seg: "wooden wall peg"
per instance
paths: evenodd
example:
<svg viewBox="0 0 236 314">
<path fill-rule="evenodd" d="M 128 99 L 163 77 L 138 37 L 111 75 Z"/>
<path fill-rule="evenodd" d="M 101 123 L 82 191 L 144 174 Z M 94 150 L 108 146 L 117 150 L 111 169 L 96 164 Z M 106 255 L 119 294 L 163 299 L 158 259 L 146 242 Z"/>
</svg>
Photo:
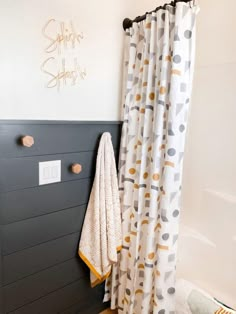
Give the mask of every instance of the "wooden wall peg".
<svg viewBox="0 0 236 314">
<path fill-rule="evenodd" d="M 71 167 L 72 172 L 75 174 L 79 174 L 82 170 L 82 165 L 81 165 L 77 163 L 75 165 L 74 163 Z"/>
<path fill-rule="evenodd" d="M 34 138 L 32 136 L 26 135 L 25 137 L 24 135 L 21 139 L 21 142 L 24 147 L 28 147 L 29 148 L 33 146 L 34 144 Z"/>
</svg>

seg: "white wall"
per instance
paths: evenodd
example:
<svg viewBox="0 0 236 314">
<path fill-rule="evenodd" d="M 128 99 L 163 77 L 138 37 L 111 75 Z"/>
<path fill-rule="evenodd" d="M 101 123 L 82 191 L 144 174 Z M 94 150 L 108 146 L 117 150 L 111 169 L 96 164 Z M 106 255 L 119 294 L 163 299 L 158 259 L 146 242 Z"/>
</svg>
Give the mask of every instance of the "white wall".
<svg viewBox="0 0 236 314">
<path fill-rule="evenodd" d="M 236 24 L 236 4 L 235 0 L 216 1 L 212 0 L 199 0 L 201 10 L 198 16 L 197 57 L 192 104 L 189 125 L 189 131 L 186 148 L 183 193 L 182 228 L 190 227 L 206 237 L 214 245 L 207 247 L 196 242 L 194 238 L 187 244 L 185 236 L 180 241 L 180 251 L 187 250 L 186 260 L 181 259 L 179 266 L 179 272 L 181 276 L 185 276 L 211 292 L 220 299 L 236 308 L 236 273 L 235 269 L 236 261 L 236 188 L 235 180 L 236 176 L 235 158 L 236 154 L 236 125 L 235 121 L 236 113 L 236 81 L 235 77 L 236 69 L 236 38 L 235 34 Z"/>
<path fill-rule="evenodd" d="M 0 56 L 1 60 L 0 91 L 0 119 L 39 119 L 84 120 L 120 120 L 120 83 L 122 67 L 122 55 L 123 33 L 122 24 L 123 18 L 132 15 L 134 2 L 125 0 L 114 1 L 104 0 L 99 1 L 91 0 L 82 1 L 72 0 L 23 0 L 19 1 L 11 0 L 6 1 L 0 0 L 0 25 L 1 47 Z M 42 34 L 42 29 L 46 22 L 51 18 L 65 22 L 67 27 L 71 20 L 78 32 L 84 32 L 84 38 L 75 49 L 62 49 L 62 55 L 60 58 L 56 51 L 49 55 L 43 50 L 50 43 Z M 78 63 L 87 73 L 86 79 L 71 87 L 71 81 L 67 79 L 67 86 L 61 88 L 59 93 L 56 88 L 44 88 L 50 76 L 42 72 L 40 68 L 42 63 L 49 57 L 56 57 L 55 64 L 48 66 L 49 72 L 55 74 L 63 56 L 65 55 L 68 69 L 72 69 L 74 56 L 78 58 Z M 59 28 L 55 22 L 49 31 L 54 39 Z"/>
</svg>

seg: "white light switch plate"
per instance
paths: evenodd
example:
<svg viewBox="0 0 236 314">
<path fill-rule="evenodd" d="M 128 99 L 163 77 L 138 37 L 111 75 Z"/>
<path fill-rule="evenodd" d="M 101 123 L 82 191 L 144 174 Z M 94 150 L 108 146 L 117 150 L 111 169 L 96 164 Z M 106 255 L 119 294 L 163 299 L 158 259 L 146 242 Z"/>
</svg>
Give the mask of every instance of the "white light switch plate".
<svg viewBox="0 0 236 314">
<path fill-rule="evenodd" d="M 49 184 L 59 182 L 61 181 L 61 160 L 57 160 L 55 161 L 39 162 L 39 185 Z"/>
</svg>

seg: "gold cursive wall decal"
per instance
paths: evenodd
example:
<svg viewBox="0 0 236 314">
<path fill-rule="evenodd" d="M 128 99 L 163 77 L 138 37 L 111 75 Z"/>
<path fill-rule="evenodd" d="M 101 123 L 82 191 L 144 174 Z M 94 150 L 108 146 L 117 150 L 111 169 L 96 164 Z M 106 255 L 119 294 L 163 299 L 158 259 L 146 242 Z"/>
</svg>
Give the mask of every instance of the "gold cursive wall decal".
<svg viewBox="0 0 236 314">
<path fill-rule="evenodd" d="M 46 54 L 47 53 L 51 53 L 57 50 L 59 54 L 61 53 L 62 45 L 63 45 L 65 50 L 69 48 L 70 46 L 73 50 L 74 49 L 76 48 L 76 44 L 80 44 L 81 42 L 84 38 L 84 36 L 82 32 L 77 32 L 72 21 L 70 21 L 68 29 L 65 23 L 66 22 L 58 22 L 54 19 L 50 19 L 44 26 L 42 31 L 43 35 L 49 42 L 45 49 Z M 55 34 L 53 34 L 55 29 L 55 26 L 59 26 L 59 30 L 60 31 Z"/>
<path fill-rule="evenodd" d="M 86 69 L 81 67 L 79 64 L 78 49 L 84 39 L 84 35 L 82 32 L 78 32 L 75 27 L 73 22 L 71 21 L 67 23 L 63 21 L 58 21 L 54 19 L 49 19 L 42 28 L 42 32 L 43 36 L 46 40 L 46 44 L 44 51 L 47 55 L 51 54 L 43 62 L 41 66 L 41 70 L 47 77 L 47 81 L 45 85 L 46 88 L 57 88 L 58 92 L 64 86 L 75 86 L 79 84 L 83 80 L 84 80 L 87 74 Z"/>
</svg>

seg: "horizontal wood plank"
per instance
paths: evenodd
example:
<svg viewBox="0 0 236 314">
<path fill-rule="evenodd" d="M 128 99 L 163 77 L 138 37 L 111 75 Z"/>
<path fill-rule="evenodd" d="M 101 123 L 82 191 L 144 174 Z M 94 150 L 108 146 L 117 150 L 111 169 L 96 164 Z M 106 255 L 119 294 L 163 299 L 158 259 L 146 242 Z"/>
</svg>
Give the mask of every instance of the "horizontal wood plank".
<svg viewBox="0 0 236 314">
<path fill-rule="evenodd" d="M 105 132 L 111 132 L 114 148 L 119 148 L 119 141 L 120 125 L 116 123 L 96 124 L 87 123 L 69 124 L 64 125 L 62 124 L 51 124 L 50 123 L 42 125 L 38 124 L 8 124 L 0 123 L 0 147 L 4 147 L 0 152 L 0 157 L 17 157 L 41 155 L 47 154 L 68 153 L 86 151 L 92 151 L 97 149 L 101 135 Z M 25 135 L 30 135 L 34 137 L 35 144 L 30 148 L 23 147 L 20 143 L 20 138 Z"/>
<path fill-rule="evenodd" d="M 95 172 L 97 152 L 93 150 L 92 152 L 88 152 L 65 154 L 38 156 L 19 158 L 2 158 L 0 162 L 0 189 L 1 193 L 6 192 L 22 189 L 37 187 L 39 184 L 39 162 L 58 160 L 61 160 L 61 182 L 65 182 L 75 180 L 87 178 L 93 178 Z M 79 174 L 74 174 L 71 170 L 71 166 L 75 163 L 79 163 L 82 167 L 82 172 Z"/>
<path fill-rule="evenodd" d="M 80 302 L 75 304 L 67 309 L 60 312 L 60 314 L 97 314 L 101 312 L 103 310 L 109 307 L 109 302 L 103 303 L 104 291 L 104 285 L 99 285 L 89 291 L 88 297 L 81 300 L 80 301 Z"/>
<path fill-rule="evenodd" d="M 61 182 L 81 179 L 86 178 L 93 177 L 95 169 L 96 161 L 96 151 L 92 152 L 77 153 L 67 154 L 49 155 L 43 156 L 39 156 L 20 158 L 5 158 L 1 159 L 0 166 L 1 175 L 0 182 L 0 189 L 1 193 L 15 190 L 19 189 L 23 189 L 35 187 L 39 186 L 39 162 L 58 160 L 61 160 Z M 71 166 L 75 163 L 80 163 L 82 166 L 82 172 L 77 175 L 71 172 Z"/>
<path fill-rule="evenodd" d="M 71 208 L 50 214 L 25 220 L 7 225 L 2 227 L 2 254 L 5 255 L 31 247 L 63 236 L 80 231 L 82 226 L 84 215 L 85 215 L 86 205 L 82 205 L 82 206 Z"/>
<path fill-rule="evenodd" d="M 80 180 L 72 181 L 61 183 L 42 186 L 36 188 L 20 190 L 6 193 L 0 193 L 0 220 L 3 225 L 34 217 L 51 213 L 60 210 L 84 204 L 88 202 L 89 197 L 92 184 L 92 179 L 82 179 Z"/>
<path fill-rule="evenodd" d="M 61 313 L 70 306 L 78 302 L 82 303 L 87 302 L 87 306 L 90 307 L 92 303 L 102 301 L 91 297 L 91 290 L 88 278 L 82 278 L 82 279 L 64 287 L 41 298 L 16 310 L 9 312 L 12 314 L 57 314 Z M 83 312 L 79 311 L 78 314 L 83 314 Z"/>
<path fill-rule="evenodd" d="M 73 282 L 84 276 L 84 265 L 81 260 L 77 259 L 73 259 L 63 263 L 50 268 L 9 285 L 3 287 L 4 291 L 6 306 L 6 311 L 10 312 L 24 305 L 36 300 Z"/>
<path fill-rule="evenodd" d="M 72 234 L 29 248 L 3 257 L 3 284 L 5 285 L 9 284 L 40 271 L 58 264 L 77 256 L 77 252 L 78 244 L 80 236 L 80 232 L 75 232 L 77 233 Z"/>
</svg>

